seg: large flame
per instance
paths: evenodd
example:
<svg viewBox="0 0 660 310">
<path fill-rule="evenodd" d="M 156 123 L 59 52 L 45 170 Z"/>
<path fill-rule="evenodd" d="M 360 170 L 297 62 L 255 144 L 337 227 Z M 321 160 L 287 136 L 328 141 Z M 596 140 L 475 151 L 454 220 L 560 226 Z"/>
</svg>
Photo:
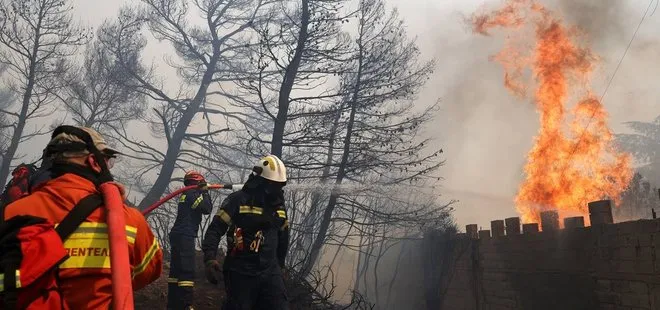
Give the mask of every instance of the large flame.
<svg viewBox="0 0 660 310">
<path fill-rule="evenodd" d="M 486 36 L 492 28 L 500 27 L 513 32 L 509 34 L 505 48 L 493 57 L 505 67 L 505 86 L 516 95 L 524 96 L 527 83 L 523 80 L 525 69 L 530 69 L 536 79 L 535 102 L 540 114 L 540 129 L 525 167 L 526 179 L 520 186 L 515 202 L 523 222 L 538 222 L 540 211 L 557 208 L 562 216 L 588 213 L 587 202 L 607 198 L 618 203 L 622 191 L 626 188 L 632 177 L 631 160 L 630 156 L 615 149 L 612 132 L 607 123 L 607 114 L 599 100 L 589 89 L 590 74 L 597 59 L 589 49 L 578 45 L 579 31 L 575 28 L 566 26 L 548 9 L 533 0 L 507 0 L 501 9 L 488 13 L 474 15 L 471 21 L 475 32 Z M 531 26 L 535 31 L 533 44 L 517 44 L 516 37 L 525 37 Z M 568 101 L 581 92 L 583 97 L 571 109 Z"/>
</svg>

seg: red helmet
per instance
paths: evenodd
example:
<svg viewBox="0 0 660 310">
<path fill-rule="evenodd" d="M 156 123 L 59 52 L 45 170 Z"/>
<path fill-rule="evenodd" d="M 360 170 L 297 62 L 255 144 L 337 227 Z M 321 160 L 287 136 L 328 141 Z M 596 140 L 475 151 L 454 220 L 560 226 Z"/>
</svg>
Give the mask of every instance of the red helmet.
<svg viewBox="0 0 660 310">
<path fill-rule="evenodd" d="M 191 181 L 197 182 L 201 182 L 205 181 L 205 179 L 202 174 L 197 171 L 190 171 L 188 172 L 187 172 L 184 178 L 184 182 Z"/>
</svg>

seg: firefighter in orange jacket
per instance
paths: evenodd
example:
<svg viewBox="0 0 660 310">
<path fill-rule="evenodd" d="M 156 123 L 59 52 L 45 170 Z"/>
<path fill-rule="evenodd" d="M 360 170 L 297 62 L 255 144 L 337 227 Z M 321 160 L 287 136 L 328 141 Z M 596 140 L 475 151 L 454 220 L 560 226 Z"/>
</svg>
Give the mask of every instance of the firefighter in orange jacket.
<svg viewBox="0 0 660 310">
<path fill-rule="evenodd" d="M 100 193 L 97 188 L 100 183 L 99 177 L 101 170 L 97 160 L 103 160 L 110 169 L 119 152 L 109 148 L 101 135 L 91 128 L 78 128 L 77 132 L 64 130 L 59 130 L 59 134 L 53 136 L 48 145 L 48 153 L 53 159 L 51 170 L 53 178 L 31 194 L 7 206 L 4 213 L 5 220 L 20 215 L 28 215 L 45 218 L 58 224 L 81 199 L 91 194 Z M 71 309 L 109 309 L 112 301 L 111 276 L 108 233 L 103 208 L 102 206 L 92 213 L 64 243 L 69 256 L 59 267 L 60 283 L 64 300 Z M 137 290 L 158 279 L 162 270 L 162 252 L 159 245 L 145 219 L 137 209 L 124 206 L 126 221 L 126 230 L 133 276 L 133 288 Z M 89 151 L 87 146 L 79 136 L 81 130 L 88 134 L 103 158 L 98 158 Z"/>
</svg>

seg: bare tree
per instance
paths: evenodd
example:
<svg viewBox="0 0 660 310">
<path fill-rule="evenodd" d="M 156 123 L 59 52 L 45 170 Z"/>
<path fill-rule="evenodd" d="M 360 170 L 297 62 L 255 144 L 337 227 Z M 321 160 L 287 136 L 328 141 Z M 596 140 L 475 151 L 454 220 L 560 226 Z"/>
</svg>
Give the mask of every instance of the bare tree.
<svg viewBox="0 0 660 310">
<path fill-rule="evenodd" d="M 341 84 L 345 95 L 336 111 L 338 115 L 337 137 L 341 142 L 329 152 L 333 183 L 337 185 L 348 183 L 392 185 L 406 182 L 413 184 L 433 177 L 432 173 L 443 163 L 437 158 L 442 150 L 428 151 L 425 146 L 429 141 L 417 138 L 419 128 L 429 121 L 435 105 L 418 113 L 413 112 L 415 95 L 423 85 L 432 71 L 433 62 L 419 62 L 419 51 L 414 42 L 406 37 L 404 27 L 396 12 L 388 14 L 381 0 L 364 0 L 359 2 L 358 17 L 358 29 L 355 41 L 355 52 L 349 73 L 342 75 Z M 349 195 L 343 195 L 337 190 L 332 190 L 323 210 L 313 241 L 310 253 L 303 266 L 303 273 L 310 271 L 317 260 L 326 239 L 338 206 L 347 205 L 361 205 L 367 216 L 379 213 L 368 210 L 363 202 Z M 389 214 L 390 219 L 398 218 Z"/>
<path fill-rule="evenodd" d="M 259 29 L 260 44 L 253 48 L 249 64 L 257 74 L 254 79 L 238 81 L 239 90 L 232 98 L 233 105 L 249 114 L 251 121 L 241 142 L 245 145 L 245 155 L 256 157 L 269 151 L 281 157 L 289 169 L 289 178 L 294 181 L 318 180 L 323 167 L 317 156 L 311 156 L 319 150 L 310 148 L 310 143 L 317 147 L 326 141 L 313 138 L 311 133 L 319 134 L 317 120 L 333 112 L 325 107 L 332 105 L 340 95 L 336 80 L 345 70 L 344 64 L 351 55 L 348 37 L 340 26 L 354 13 L 344 13 L 341 9 L 347 2 L 343 0 L 304 0 L 290 1 L 270 12 L 270 20 Z M 295 206 L 289 208 L 292 221 L 295 225 L 292 239 L 298 248 L 308 248 L 309 242 L 298 233 L 307 231 L 306 227 L 312 219 L 306 209 L 319 203 L 322 195 L 315 193 L 304 193 L 296 192 L 287 200 Z"/>
<path fill-rule="evenodd" d="M 617 134 L 617 142 L 624 150 L 634 155 L 635 157 L 642 165 L 639 169 L 642 174 L 656 186 L 660 186 L 660 116 L 649 122 L 643 122 L 639 121 L 633 122 L 628 122 L 625 124 L 635 132 L 628 134 Z"/>
<path fill-rule="evenodd" d="M 74 122 L 85 127 L 91 127 L 105 132 L 112 133 L 109 128 L 124 127 L 127 122 L 142 117 L 146 102 L 144 94 L 138 92 L 131 82 L 131 76 L 121 65 L 117 64 L 112 56 L 99 42 L 94 42 L 87 46 L 82 64 L 76 67 L 75 71 L 70 73 L 69 83 L 65 89 L 62 99 L 67 109 L 71 114 Z M 134 72 L 139 72 L 143 68 L 130 68 Z"/>
<path fill-rule="evenodd" d="M 0 116 L 0 164 L 4 159 L 4 154 L 6 153 L 10 139 L 10 133 L 8 129 L 11 128 L 11 124 L 8 119 L 3 112 Z M 2 89 L 0 92 L 0 109 L 4 110 L 11 106 L 14 100 L 13 94 L 14 93 L 6 89 Z"/>
<path fill-rule="evenodd" d="M 347 35 L 343 31 L 341 25 L 352 15 L 341 11 L 347 0 L 299 0 L 283 2 L 283 4 L 270 12 L 268 22 L 258 29 L 260 43 L 252 51 L 249 65 L 256 74 L 254 79 L 238 81 L 239 90 L 232 97 L 232 102 L 236 107 L 246 110 L 252 121 L 248 127 L 245 142 L 252 157 L 267 152 L 280 156 L 293 169 L 306 165 L 307 157 L 301 156 L 292 148 L 305 142 L 305 124 L 310 118 L 323 113 L 319 108 L 331 103 L 334 97 L 338 96 L 337 82 L 332 79 L 342 71 L 342 63 L 349 55 Z"/>
<path fill-rule="evenodd" d="M 137 179 L 150 173 L 157 174 L 155 181 L 138 206 L 142 209 L 154 202 L 165 192 L 176 168 L 192 164 L 199 159 L 213 160 L 208 154 L 224 142 L 217 137 L 228 129 L 222 127 L 230 121 L 243 121 L 226 111 L 222 105 L 212 105 L 219 92 L 212 91 L 212 85 L 219 87 L 224 83 L 246 78 L 251 74 L 243 69 L 244 58 L 251 43 L 250 29 L 259 25 L 263 19 L 262 12 L 271 2 L 264 0 L 196 0 L 191 2 L 179 0 L 143 0 L 141 8 L 130 8 L 122 10 L 116 22 L 108 23 L 102 28 L 100 40 L 136 83 L 139 90 L 151 99 L 153 104 L 152 113 L 145 119 L 155 136 L 166 141 L 166 149 L 162 150 L 129 134 L 130 130 L 124 127 L 115 129 L 125 147 L 133 152 L 133 157 L 143 162 L 143 169 L 137 171 Z M 179 59 L 168 58 L 166 63 L 177 72 L 177 80 L 157 80 L 153 66 L 139 73 L 133 69 L 147 43 L 142 30 L 146 27 L 156 39 L 169 43 Z M 208 121 L 206 132 L 189 132 L 190 125 L 197 116 L 209 118 L 209 114 L 224 117 L 214 122 Z M 173 91 L 166 86 L 166 82 L 181 86 Z M 190 17 L 197 13 L 199 24 L 192 23 Z"/>
<path fill-rule="evenodd" d="M 659 204 L 658 189 L 656 188 L 652 188 L 651 183 L 639 173 L 635 173 L 627 189 L 622 194 L 622 200 L 621 205 L 613 210 L 617 222 L 627 221 L 641 219 L 648 219 L 652 217 L 652 209 L 658 209 Z"/>
<path fill-rule="evenodd" d="M 335 74 L 340 70 L 337 65 L 347 51 L 347 40 L 339 25 L 349 18 L 350 14 L 342 16 L 339 10 L 346 1 L 326 0 L 301 0 L 298 35 L 295 41 L 295 47 L 292 51 L 288 48 L 290 57 L 288 63 L 281 63 L 275 58 L 276 65 L 283 69 L 277 99 L 277 112 L 274 118 L 271 146 L 271 153 L 280 156 L 286 140 L 285 131 L 287 120 L 298 118 L 310 113 L 299 107 L 290 114 L 290 106 L 292 102 L 305 104 L 313 99 L 321 100 L 337 96 L 332 92 L 317 90 L 317 95 L 313 96 L 307 95 L 301 98 L 290 98 L 294 90 L 300 92 L 311 89 L 317 89 L 328 82 L 328 75 Z M 264 40 L 266 49 L 272 57 L 276 55 L 272 49 L 273 47 L 268 40 Z M 280 33 L 292 31 L 285 28 L 291 20 L 295 20 L 286 15 L 287 19 L 280 29 Z"/>
<path fill-rule="evenodd" d="M 394 272 L 387 285 L 387 292 L 386 299 L 384 304 L 387 310 L 389 309 L 391 304 L 390 301 L 395 292 L 393 291 L 394 285 L 397 281 L 402 261 L 403 255 L 410 256 L 411 250 L 407 249 L 407 243 L 404 243 L 399 250 L 394 268 Z"/>
<path fill-rule="evenodd" d="M 8 118 L 4 113 L 0 113 L 0 164 L 3 160 L 10 140 L 10 132 L 11 124 Z M 4 111 L 8 108 L 14 103 L 15 99 L 15 95 L 9 88 L 2 87 L 0 90 L 0 110 Z M 7 66 L 0 64 L 0 77 L 6 72 Z"/>
<path fill-rule="evenodd" d="M 0 184 L 4 184 L 7 179 L 12 161 L 16 156 L 18 145 L 41 133 L 39 130 L 29 133 L 24 132 L 28 119 L 50 115 L 45 109 L 54 109 L 50 105 L 57 99 L 52 95 L 62 87 L 62 78 L 66 73 L 68 68 L 66 60 L 75 53 L 76 47 L 87 42 L 89 35 L 88 31 L 73 24 L 71 17 L 71 7 L 64 0 L 4 0 L 0 5 L 0 63 L 7 65 L 9 88 L 21 98 L 17 107 L 3 108 L 2 113 L 11 118 L 12 133 L 0 167 Z"/>
</svg>

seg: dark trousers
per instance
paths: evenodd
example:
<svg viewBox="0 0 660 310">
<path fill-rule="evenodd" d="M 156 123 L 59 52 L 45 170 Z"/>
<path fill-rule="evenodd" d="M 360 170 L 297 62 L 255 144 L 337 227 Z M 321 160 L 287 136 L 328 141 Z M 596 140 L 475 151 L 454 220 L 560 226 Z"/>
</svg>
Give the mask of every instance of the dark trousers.
<svg viewBox="0 0 660 310">
<path fill-rule="evenodd" d="M 224 271 L 224 279 L 227 296 L 227 299 L 222 310 L 289 310 L 288 300 L 282 275 L 278 274 L 267 274 L 259 276 L 250 276 L 230 271 Z"/>
<path fill-rule="evenodd" d="M 168 296 L 167 309 L 175 310 L 186 309 L 193 306 L 193 292 L 195 273 L 195 237 L 185 236 L 174 234 L 170 234 L 171 260 L 170 267 L 170 271 L 168 279 Z"/>
</svg>

